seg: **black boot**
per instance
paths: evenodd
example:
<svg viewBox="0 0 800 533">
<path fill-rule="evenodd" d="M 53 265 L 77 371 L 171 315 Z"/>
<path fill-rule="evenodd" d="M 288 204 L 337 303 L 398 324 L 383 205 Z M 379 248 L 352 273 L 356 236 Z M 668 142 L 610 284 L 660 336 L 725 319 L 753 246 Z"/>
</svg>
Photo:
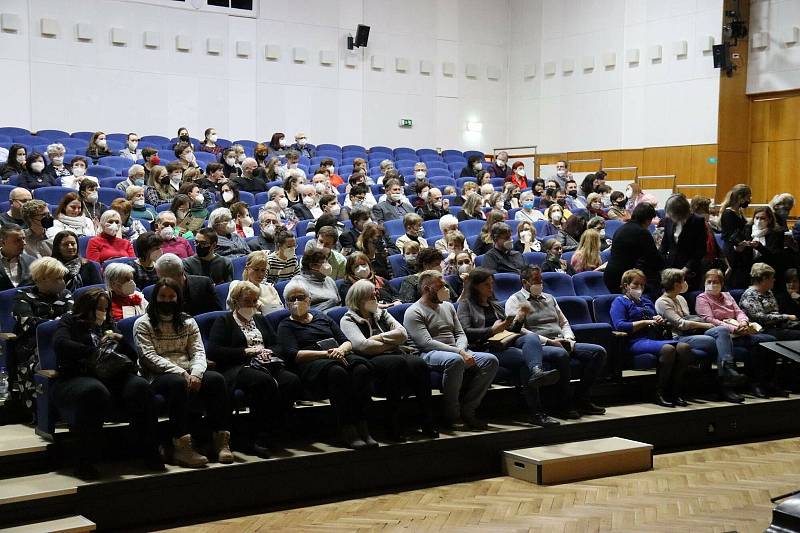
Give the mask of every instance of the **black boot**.
<svg viewBox="0 0 800 533">
<path fill-rule="evenodd" d="M 378 447 L 379 446 L 378 442 L 374 440 L 370 434 L 367 422 L 362 420 L 356 424 L 356 428 L 357 432 L 361 439 L 365 443 L 365 447 L 370 448 Z"/>
<path fill-rule="evenodd" d="M 532 369 L 527 385 L 530 389 L 532 387 L 536 388 L 551 385 L 555 383 L 559 380 L 560 374 L 558 370 L 554 370 L 544 371 L 541 367 L 537 366 Z"/>
<path fill-rule="evenodd" d="M 674 408 L 675 404 L 667 399 L 665 395 L 665 391 L 670 381 L 670 376 L 673 364 L 669 363 L 664 363 L 660 358 L 657 368 L 657 383 L 654 401 L 655 404 L 663 407 Z"/>
<path fill-rule="evenodd" d="M 747 380 L 747 377 L 737 371 L 735 363 L 731 361 L 722 362 L 722 368 L 720 374 L 721 383 L 723 387 L 737 387 L 745 384 Z"/>
<path fill-rule="evenodd" d="M 531 423 L 538 426 L 545 427 L 549 427 L 561 425 L 559 421 L 549 416 L 543 411 L 539 411 L 531 415 Z"/>
<path fill-rule="evenodd" d="M 722 386 L 720 394 L 721 394 L 723 400 L 733 403 L 744 403 L 744 397 L 740 395 L 731 388 Z"/>
</svg>

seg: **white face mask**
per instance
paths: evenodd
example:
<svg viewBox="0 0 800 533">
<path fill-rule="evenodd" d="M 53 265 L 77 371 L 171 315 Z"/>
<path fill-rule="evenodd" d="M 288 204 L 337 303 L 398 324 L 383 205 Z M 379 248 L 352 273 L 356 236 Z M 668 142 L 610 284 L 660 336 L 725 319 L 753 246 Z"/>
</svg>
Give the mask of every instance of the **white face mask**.
<svg viewBox="0 0 800 533">
<path fill-rule="evenodd" d="M 82 166 L 73 166 L 71 170 L 72 174 L 76 177 L 80 177 L 84 176 L 86 172 L 86 168 Z"/>
<path fill-rule="evenodd" d="M 524 168 L 519 168 L 516 170 L 516 174 L 521 177 L 524 177 L 526 174 Z"/>
<path fill-rule="evenodd" d="M 474 266 L 470 263 L 464 263 L 460 265 L 457 268 L 459 274 L 466 274 L 472 271 L 473 267 Z"/>
<path fill-rule="evenodd" d="M 263 226 L 263 230 L 262 232 L 264 235 L 272 237 L 275 233 L 275 225 L 274 223 L 270 223 Z"/>
<path fill-rule="evenodd" d="M 420 180 L 424 180 L 426 176 L 426 172 L 422 170 L 418 170 L 420 171 L 416 171 L 415 174 L 416 179 Z"/>
<path fill-rule="evenodd" d="M 543 284 L 532 284 L 530 287 L 530 294 L 536 296 L 540 296 L 543 292 Z"/>
<path fill-rule="evenodd" d="M 628 293 L 631 298 L 631 299 L 639 301 L 638 300 L 642 298 L 643 291 L 642 289 L 629 289 Z"/>
<path fill-rule="evenodd" d="M 278 204 L 281 209 L 286 209 L 288 206 L 288 199 L 284 197 L 282 197 L 278 200 Z"/>
<path fill-rule="evenodd" d="M 52 163 L 56 166 L 60 166 L 63 164 L 64 158 L 63 156 L 54 156 L 52 159 Z"/>
<path fill-rule="evenodd" d="M 600 237 L 602 239 L 604 239 L 606 236 L 606 232 L 604 229 L 599 231 Z"/>
<path fill-rule="evenodd" d="M 365 265 L 358 265 L 354 270 L 354 276 L 360 279 L 365 279 L 369 277 L 370 272 L 370 268 Z"/>
<path fill-rule="evenodd" d="M 218 137 L 217 136 L 216 134 L 212 134 L 210 135 L 209 136 L 209 141 L 216 143 Z"/>
<path fill-rule="evenodd" d="M 705 292 L 706 292 L 713 295 L 719 295 L 721 292 L 721 285 L 717 284 L 708 283 L 706 284 L 705 285 Z"/>
<path fill-rule="evenodd" d="M 246 158 L 246 154 L 242 153 L 243 154 L 239 154 L 236 158 L 236 160 L 238 163 L 242 163 Z"/>
<path fill-rule="evenodd" d="M 402 200 L 403 196 L 402 193 L 393 193 L 389 195 L 390 199 L 394 202 L 398 202 Z"/>
<path fill-rule="evenodd" d="M 119 224 L 115 222 L 111 223 L 107 223 L 105 226 L 104 231 L 107 235 L 112 236 L 116 236 L 117 233 L 119 229 Z"/>
<path fill-rule="evenodd" d="M 592 202 L 591 204 L 591 208 L 596 210 L 600 210 L 602 208 L 602 204 L 599 202 Z"/>
<path fill-rule="evenodd" d="M 232 220 L 231 220 L 227 222 L 225 226 L 225 230 L 227 234 L 230 234 L 234 232 L 236 228 L 236 223 Z"/>
<path fill-rule="evenodd" d="M 236 162 L 236 158 L 234 157 L 226 157 L 225 160 L 226 164 L 228 164 L 228 166 L 234 166 Z"/>
<path fill-rule="evenodd" d="M 133 152 L 137 152 L 136 151 L 138 147 L 138 142 L 130 142 L 126 143 L 128 144 L 129 151 Z"/>
<path fill-rule="evenodd" d="M 97 146 L 104 148 L 107 146 L 107 142 L 106 139 L 97 139 L 98 140 L 96 142 Z"/>
<path fill-rule="evenodd" d="M 439 290 L 436 295 L 438 300 L 441 302 L 449 301 L 450 297 L 450 293 L 448 288 L 445 286 L 440 289 Z"/>
<path fill-rule="evenodd" d="M 37 161 L 31 164 L 31 168 L 34 172 L 38 173 L 42 171 L 43 170 L 45 165 L 42 161 Z"/>
<path fill-rule="evenodd" d="M 501 159 L 498 159 L 497 161 L 497 165 L 501 168 L 505 168 L 506 164 L 506 161 Z"/>
<path fill-rule="evenodd" d="M 252 227 L 253 223 L 253 219 L 249 216 L 247 216 L 242 219 L 242 226 L 245 227 Z"/>
<path fill-rule="evenodd" d="M 332 267 L 327 261 L 320 266 L 319 273 L 325 276 L 330 276 L 332 273 Z"/>
<path fill-rule="evenodd" d="M 22 164 L 24 164 L 26 161 L 26 156 L 24 155 L 17 155 L 16 159 L 17 163 Z"/>
<path fill-rule="evenodd" d="M 303 199 L 303 204 L 308 208 L 312 208 L 315 204 L 315 200 L 313 196 L 304 196 Z"/>
<path fill-rule="evenodd" d="M 99 326 L 106 322 L 107 316 L 106 312 L 100 311 L 96 311 L 95 314 L 96 317 L 95 324 Z"/>
<path fill-rule="evenodd" d="M 339 204 L 335 204 L 329 207 L 329 213 L 333 215 L 333 216 L 337 216 L 340 214 L 341 210 L 341 206 Z"/>
<path fill-rule="evenodd" d="M 532 237 L 532 232 L 528 230 L 524 230 L 520 232 L 520 239 L 525 242 L 529 241 Z"/>
<path fill-rule="evenodd" d="M 409 265 L 414 265 L 416 262 L 417 255 L 415 254 L 409 254 L 404 256 L 405 262 Z"/>
<path fill-rule="evenodd" d="M 230 202 L 233 200 L 234 196 L 233 192 L 229 191 L 227 191 L 222 193 L 222 197 L 224 202 Z"/>
<path fill-rule="evenodd" d="M 322 195 L 326 191 L 326 187 L 325 184 L 317 182 L 314 186 L 317 193 L 317 194 Z"/>
<path fill-rule="evenodd" d="M 257 308 L 253 307 L 242 308 L 238 309 L 237 313 L 243 318 L 249 322 L 258 312 Z"/>
<path fill-rule="evenodd" d="M 142 208 L 145 206 L 145 202 L 144 199 L 137 199 L 133 201 L 133 206 L 137 208 Z"/>
<path fill-rule="evenodd" d="M 174 227 L 170 226 L 166 226 L 161 229 L 159 233 L 161 238 L 166 241 L 174 239 L 175 235 Z"/>
<path fill-rule="evenodd" d="M 766 221 L 761 219 L 757 219 L 756 221 L 755 219 L 753 226 L 758 229 L 763 229 L 767 227 Z"/>
<path fill-rule="evenodd" d="M 513 248 L 513 242 L 510 240 L 506 240 L 508 241 L 504 241 L 503 246 L 504 249 L 508 251 L 511 251 Z"/>
<path fill-rule="evenodd" d="M 136 286 L 135 281 L 131 280 L 126 282 L 120 287 L 120 291 L 122 295 L 129 296 L 133 295 L 136 290 Z"/>
<path fill-rule="evenodd" d="M 557 176 L 562 177 L 564 177 L 566 174 L 566 170 L 557 170 Z"/>
<path fill-rule="evenodd" d="M 98 200 L 98 193 L 94 192 L 96 193 L 91 193 L 86 196 L 86 202 L 91 204 L 95 204 Z"/>
<path fill-rule="evenodd" d="M 551 218 L 554 222 L 560 222 L 563 216 L 561 212 L 557 212 L 557 211 L 552 213 Z"/>
</svg>

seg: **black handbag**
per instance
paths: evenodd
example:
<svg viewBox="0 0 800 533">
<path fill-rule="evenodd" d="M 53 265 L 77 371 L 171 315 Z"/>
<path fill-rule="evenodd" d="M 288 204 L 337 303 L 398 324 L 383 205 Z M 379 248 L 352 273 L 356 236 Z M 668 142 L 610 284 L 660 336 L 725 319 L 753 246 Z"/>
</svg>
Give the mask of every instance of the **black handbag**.
<svg viewBox="0 0 800 533">
<path fill-rule="evenodd" d="M 128 356 L 119 351 L 119 342 L 113 339 L 107 339 L 101 341 L 95 352 L 90 356 L 89 365 L 90 372 L 96 377 L 102 381 L 112 381 L 122 376 L 136 373 L 136 365 Z"/>
<path fill-rule="evenodd" d="M 671 331 L 669 327 L 663 324 L 650 324 L 644 331 L 645 337 L 652 340 L 672 340 L 672 335 Z"/>
</svg>

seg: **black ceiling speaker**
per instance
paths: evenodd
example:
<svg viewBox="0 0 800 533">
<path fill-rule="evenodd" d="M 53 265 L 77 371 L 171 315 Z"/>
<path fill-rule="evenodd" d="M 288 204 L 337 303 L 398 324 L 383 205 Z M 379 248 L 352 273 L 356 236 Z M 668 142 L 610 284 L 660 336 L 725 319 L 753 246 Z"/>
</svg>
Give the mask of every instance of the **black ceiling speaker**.
<svg viewBox="0 0 800 533">
<path fill-rule="evenodd" d="M 357 28 L 355 39 L 351 36 L 348 36 L 347 41 L 347 46 L 350 51 L 355 47 L 366 47 L 368 43 L 370 28 L 369 26 L 359 24 Z"/>
</svg>

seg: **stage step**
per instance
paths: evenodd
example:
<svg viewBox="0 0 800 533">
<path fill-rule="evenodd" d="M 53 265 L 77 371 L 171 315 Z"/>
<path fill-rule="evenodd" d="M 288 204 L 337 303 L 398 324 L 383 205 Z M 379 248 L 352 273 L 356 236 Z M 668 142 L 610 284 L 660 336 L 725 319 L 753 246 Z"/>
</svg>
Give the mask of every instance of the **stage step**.
<svg viewBox="0 0 800 533">
<path fill-rule="evenodd" d="M 96 524 L 83 516 L 78 515 L 40 522 L 32 523 L 4 529 L 4 533 L 80 533 L 94 531 L 96 530 Z"/>
<path fill-rule="evenodd" d="M 76 494 L 78 486 L 85 483 L 80 480 L 71 476 L 54 473 L 44 473 L 7 479 L 0 483 L 0 516 L 2 512 L 2 506 L 35 500 L 45 500 L 51 498 Z"/>
<path fill-rule="evenodd" d="M 513 477 L 542 485 L 555 484 L 644 471 L 652 468 L 653 445 L 619 437 L 605 438 L 505 451 L 503 454 L 504 472 Z"/>
</svg>

